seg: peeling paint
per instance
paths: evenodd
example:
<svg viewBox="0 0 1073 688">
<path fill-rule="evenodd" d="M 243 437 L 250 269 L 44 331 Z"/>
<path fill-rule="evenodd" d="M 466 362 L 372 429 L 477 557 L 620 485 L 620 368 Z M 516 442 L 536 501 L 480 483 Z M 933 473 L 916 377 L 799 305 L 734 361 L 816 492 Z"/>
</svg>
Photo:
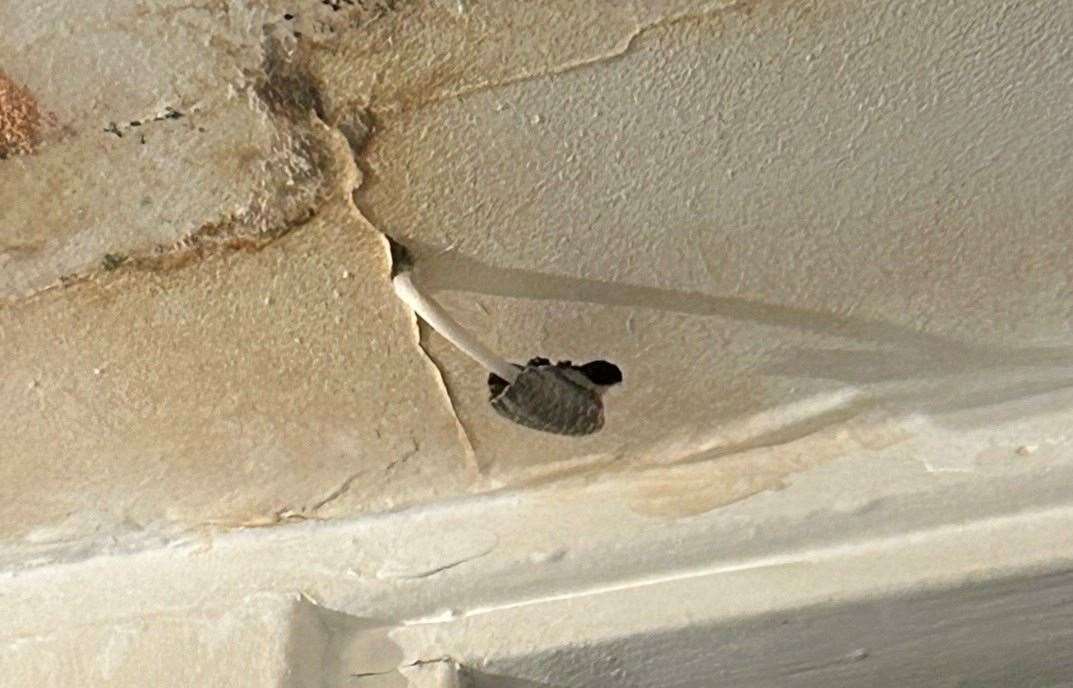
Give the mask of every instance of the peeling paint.
<svg viewBox="0 0 1073 688">
<path fill-rule="evenodd" d="M 422 326 L 417 316 L 413 314 L 413 334 L 415 343 L 425 357 L 436 385 L 442 394 L 446 406 L 450 413 L 457 423 L 459 441 L 462 445 L 466 456 L 469 462 L 469 468 L 475 471 L 479 469 L 476 459 L 475 449 L 468 432 L 456 409 L 454 400 L 441 368 L 422 342 Z"/>
<path fill-rule="evenodd" d="M 336 141 L 335 150 L 341 169 L 345 170 L 340 183 L 340 190 L 346 199 L 347 205 L 357 218 L 380 234 L 388 267 L 386 271 L 389 279 L 393 272 L 391 268 L 392 253 L 389 238 L 366 218 L 354 200 L 355 193 L 359 190 L 364 180 L 358 161 L 360 153 L 372 132 L 372 126 L 364 113 L 359 110 L 353 112 L 343 125 L 335 127 Z M 457 427 L 458 436 L 464 455 L 470 463 L 470 468 L 475 470 L 476 464 L 474 448 L 467 430 L 456 412 L 450 391 L 438 365 L 421 342 L 421 325 L 415 314 L 410 313 L 415 344 L 422 356 L 428 363 L 436 386 L 442 394 L 446 406 Z M 391 468 L 407 459 L 408 455 L 392 461 Z M 339 140 L 347 144 L 345 150 Z"/>
<path fill-rule="evenodd" d="M 428 364 L 434 378 L 436 386 L 441 393 L 446 406 L 456 423 L 459 440 L 469 463 L 469 468 L 474 471 L 479 470 L 476 460 L 475 451 L 469 434 L 463 422 L 457 413 L 452 395 L 440 366 L 422 342 L 424 326 L 417 314 L 411 312 L 412 331 L 415 344 Z M 396 261 L 395 246 L 385 233 L 381 232 L 388 262 Z M 353 194 L 350 194 L 351 204 L 355 212 L 361 215 L 361 211 L 353 200 Z M 395 266 L 388 269 L 389 277 L 395 273 Z M 357 164 L 355 160 L 353 168 L 357 169 Z"/>
</svg>

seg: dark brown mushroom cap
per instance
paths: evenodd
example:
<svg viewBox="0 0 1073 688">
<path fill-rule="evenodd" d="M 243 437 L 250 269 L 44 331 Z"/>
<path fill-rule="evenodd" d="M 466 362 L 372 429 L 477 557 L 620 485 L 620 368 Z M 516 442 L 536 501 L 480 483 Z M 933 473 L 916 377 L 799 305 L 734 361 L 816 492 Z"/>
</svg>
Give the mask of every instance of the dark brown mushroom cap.
<svg viewBox="0 0 1073 688">
<path fill-rule="evenodd" d="M 591 434 L 601 429 L 604 423 L 603 403 L 600 394 L 592 384 L 585 384 L 584 371 L 566 362 L 554 366 L 546 359 L 532 359 L 511 385 L 494 374 L 489 376 L 490 403 L 499 414 L 512 421 L 533 429 L 558 434 L 576 436 Z M 622 380 L 620 374 L 615 382 Z"/>
</svg>

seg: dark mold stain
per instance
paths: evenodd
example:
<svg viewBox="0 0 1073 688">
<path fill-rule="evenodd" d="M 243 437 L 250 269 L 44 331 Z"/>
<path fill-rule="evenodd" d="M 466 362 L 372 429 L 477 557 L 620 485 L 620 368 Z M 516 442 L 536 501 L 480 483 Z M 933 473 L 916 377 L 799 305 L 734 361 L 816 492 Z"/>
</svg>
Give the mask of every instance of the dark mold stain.
<svg viewBox="0 0 1073 688">
<path fill-rule="evenodd" d="M 367 112 L 359 108 L 351 109 L 335 126 L 346 139 L 354 157 L 360 158 L 371 136 L 376 129 L 372 116 Z"/>
<path fill-rule="evenodd" d="M 317 80 L 298 56 L 289 59 L 286 52 L 275 37 L 270 37 L 265 40 L 264 49 L 265 56 L 261 71 L 255 82 L 254 91 L 273 114 L 296 122 L 307 118 L 311 111 L 321 119 L 325 119 L 325 110 L 319 84 Z"/>
<path fill-rule="evenodd" d="M 321 4 L 330 8 L 333 12 L 337 12 L 347 6 L 355 6 L 354 0 L 321 0 Z"/>
<path fill-rule="evenodd" d="M 412 268 L 413 264 L 413 259 L 406 247 L 389 236 L 384 234 L 389 244 L 392 265 L 391 266 L 391 275 L 393 277 Z M 505 387 L 506 382 L 493 375 L 496 380 L 500 380 Z M 492 385 L 491 378 L 488 384 Z"/>
<path fill-rule="evenodd" d="M 179 119 L 185 116 L 183 113 L 169 106 L 167 106 L 164 113 L 152 119 L 152 121 L 175 120 Z"/>
<path fill-rule="evenodd" d="M 109 253 L 104 255 L 102 262 L 103 269 L 107 271 L 112 271 L 116 269 L 126 262 L 127 258 L 125 255 L 119 254 Z"/>
<path fill-rule="evenodd" d="M 139 128 L 152 123 L 177 120 L 186 116 L 186 114 L 171 106 L 166 106 L 163 112 L 149 119 L 143 120 L 135 119 L 130 121 L 125 125 L 121 126 L 114 121 L 110 121 L 103 131 L 119 138 L 124 138 L 124 132 L 134 128 Z M 143 145 L 146 141 L 145 136 L 143 133 L 139 139 Z"/>
</svg>

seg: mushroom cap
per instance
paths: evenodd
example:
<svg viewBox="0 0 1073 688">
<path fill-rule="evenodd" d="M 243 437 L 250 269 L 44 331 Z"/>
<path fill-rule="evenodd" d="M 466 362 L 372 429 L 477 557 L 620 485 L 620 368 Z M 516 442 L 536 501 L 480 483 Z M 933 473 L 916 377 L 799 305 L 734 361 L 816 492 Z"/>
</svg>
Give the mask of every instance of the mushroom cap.
<svg viewBox="0 0 1073 688">
<path fill-rule="evenodd" d="M 509 384 L 494 374 L 489 377 L 490 403 L 499 414 L 512 421 L 533 429 L 562 435 L 579 436 L 591 434 L 601 429 L 604 423 L 603 405 L 600 394 L 590 385 L 580 383 L 578 370 L 571 366 L 556 366 L 548 364 L 542 359 L 535 359 L 523 369 L 514 382 Z"/>
</svg>

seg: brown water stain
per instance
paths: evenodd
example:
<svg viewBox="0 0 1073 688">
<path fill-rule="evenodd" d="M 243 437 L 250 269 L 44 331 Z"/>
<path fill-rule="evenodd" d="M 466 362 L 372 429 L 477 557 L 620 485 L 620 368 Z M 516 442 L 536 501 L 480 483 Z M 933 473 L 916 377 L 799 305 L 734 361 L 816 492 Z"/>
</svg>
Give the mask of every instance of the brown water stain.
<svg viewBox="0 0 1073 688">
<path fill-rule="evenodd" d="M 36 255 L 45 249 L 46 243 L 41 240 L 17 243 L 5 244 L 0 244 L 0 255 L 5 255 L 18 258 Z"/>
<path fill-rule="evenodd" d="M 665 518 L 680 518 L 698 515 L 737 502 L 766 491 L 781 490 L 787 486 L 792 475 L 823 466 L 838 458 L 852 455 L 862 459 L 873 458 L 875 452 L 910 439 L 911 434 L 893 418 L 874 413 L 844 423 L 832 425 L 790 443 L 764 447 L 732 455 L 722 455 L 709 461 L 697 461 L 641 472 L 636 479 L 636 489 L 629 506 L 635 513 Z"/>
</svg>

